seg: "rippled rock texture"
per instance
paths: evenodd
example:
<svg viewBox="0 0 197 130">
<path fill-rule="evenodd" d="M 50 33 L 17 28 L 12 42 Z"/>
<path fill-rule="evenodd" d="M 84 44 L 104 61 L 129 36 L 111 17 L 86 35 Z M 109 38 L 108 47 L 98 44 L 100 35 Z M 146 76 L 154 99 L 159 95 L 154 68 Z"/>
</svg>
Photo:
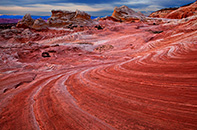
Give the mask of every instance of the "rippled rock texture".
<svg viewBox="0 0 197 130">
<path fill-rule="evenodd" d="M 150 14 L 149 17 L 164 18 L 177 19 L 188 18 L 186 17 L 197 15 L 197 2 L 194 2 L 194 3 L 184 6 L 183 6 L 179 8 L 168 8 L 159 10 Z"/>
<path fill-rule="evenodd" d="M 23 30 L 18 29 L 12 30 L 12 35 L 20 36 L 23 35 L 25 40 L 17 42 L 14 38 L 6 39 L 2 36 L 9 34 L 9 29 L 1 34 L 0 51 L 0 130 L 6 130 L 11 129 L 15 130 L 22 129 L 26 130 L 35 129 L 41 129 L 45 130 L 52 129 L 67 129 L 71 130 L 75 129 L 86 130 L 94 129 L 108 130 L 115 129 L 124 130 L 165 129 L 180 130 L 197 129 L 197 38 L 196 17 L 192 17 L 185 20 L 169 21 L 163 24 L 157 25 L 146 23 L 116 23 L 112 21 L 100 21 L 100 26 L 104 29 L 90 28 L 85 28 L 80 31 L 67 30 L 63 28 L 50 28 L 46 31 L 37 31 L 29 29 Z M 34 34 L 39 34 L 38 39 L 30 40 Z"/>
<path fill-rule="evenodd" d="M 192 4 L 188 6 L 181 7 L 174 11 L 173 11 L 167 15 L 166 14 L 166 18 L 176 19 L 180 19 L 189 17 L 190 16 L 197 15 L 197 1 Z"/>
</svg>

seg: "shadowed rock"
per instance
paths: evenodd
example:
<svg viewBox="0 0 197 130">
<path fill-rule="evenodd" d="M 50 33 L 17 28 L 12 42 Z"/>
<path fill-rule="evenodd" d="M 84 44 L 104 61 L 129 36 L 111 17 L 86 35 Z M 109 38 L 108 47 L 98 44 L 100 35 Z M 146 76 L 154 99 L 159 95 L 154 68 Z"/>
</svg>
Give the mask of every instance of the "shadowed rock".
<svg viewBox="0 0 197 130">
<path fill-rule="evenodd" d="M 30 14 L 25 14 L 21 21 L 18 22 L 16 26 L 18 28 L 29 28 L 33 26 L 31 25 L 33 25 L 35 20 L 33 19 L 32 19 Z"/>
<path fill-rule="evenodd" d="M 56 27 L 62 27 L 66 25 L 72 25 L 70 24 L 77 25 L 81 26 L 90 24 L 92 22 L 91 17 L 90 15 L 84 12 L 77 10 L 75 12 L 60 10 L 52 10 L 51 13 L 52 11 L 52 16 L 47 20 L 47 24 L 48 22 L 49 26 Z"/>
<path fill-rule="evenodd" d="M 42 57 L 46 58 L 47 57 L 51 57 L 49 53 L 47 52 L 43 52 L 42 55 Z"/>
</svg>

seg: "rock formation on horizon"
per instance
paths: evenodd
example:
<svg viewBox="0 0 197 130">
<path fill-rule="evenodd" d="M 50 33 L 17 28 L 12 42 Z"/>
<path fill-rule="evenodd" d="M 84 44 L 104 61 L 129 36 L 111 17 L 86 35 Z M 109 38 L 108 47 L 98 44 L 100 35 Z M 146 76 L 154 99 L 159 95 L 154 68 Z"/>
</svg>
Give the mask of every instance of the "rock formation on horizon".
<svg viewBox="0 0 197 130">
<path fill-rule="evenodd" d="M 168 14 L 165 18 L 176 19 L 180 19 L 195 15 L 197 15 L 197 1 L 192 4 L 188 6 L 181 7 L 176 10 L 175 10 Z"/>
<path fill-rule="evenodd" d="M 190 5 L 183 6 L 179 8 L 168 8 L 159 10 L 150 14 L 149 17 L 164 18 L 176 19 L 180 19 L 195 15 L 197 15 L 197 1 L 192 4 L 188 4 Z"/>
<path fill-rule="evenodd" d="M 83 25 L 87 25 L 92 22 L 91 16 L 88 14 L 84 12 L 77 10 L 74 12 L 62 10 L 52 10 L 51 13 L 52 11 L 52 15 L 47 21 L 48 25 L 52 27 L 62 27 L 64 26 L 73 24 L 83 26 Z"/>
<path fill-rule="evenodd" d="M 35 21 L 32 27 L 32 28 L 38 30 L 48 29 L 48 26 L 46 22 L 41 18 L 40 18 L 36 20 Z"/>
<path fill-rule="evenodd" d="M 19 21 L 16 26 L 18 28 L 27 28 L 31 27 L 34 23 L 35 20 L 33 19 L 32 18 L 30 14 L 25 14 L 23 18 L 21 18 L 23 19 Z"/>
<path fill-rule="evenodd" d="M 141 20 L 144 19 L 145 16 L 141 13 L 136 12 L 131 9 L 128 7 L 124 5 L 120 7 L 116 7 L 115 6 L 114 11 L 111 17 L 112 17 L 118 20 L 125 21 Z"/>
<path fill-rule="evenodd" d="M 170 13 L 175 10 L 179 8 L 164 8 L 166 9 L 161 9 L 157 11 L 150 14 L 149 17 L 158 18 L 163 18 Z"/>
</svg>

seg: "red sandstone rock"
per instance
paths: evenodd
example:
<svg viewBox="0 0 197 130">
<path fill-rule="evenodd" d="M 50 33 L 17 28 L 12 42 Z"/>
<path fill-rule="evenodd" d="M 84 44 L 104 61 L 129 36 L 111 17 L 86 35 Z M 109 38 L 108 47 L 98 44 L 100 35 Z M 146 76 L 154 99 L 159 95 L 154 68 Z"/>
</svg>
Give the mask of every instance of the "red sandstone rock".
<svg viewBox="0 0 197 130">
<path fill-rule="evenodd" d="M 115 7 L 114 12 L 113 11 L 112 17 L 118 20 L 125 21 L 133 21 L 140 20 L 144 19 L 144 15 L 143 15 L 140 13 L 138 13 L 127 7 L 127 6 L 124 5 L 120 7 Z"/>
<path fill-rule="evenodd" d="M 162 9 L 157 11 L 150 14 L 149 17 L 158 18 L 165 18 L 168 14 L 177 9 L 179 8 L 165 8 L 167 9 Z"/>
<path fill-rule="evenodd" d="M 171 12 L 165 16 L 165 18 L 178 19 L 180 19 L 195 15 L 197 15 L 197 2 L 194 2 L 194 3 L 188 6 L 181 7 L 178 9 Z"/>
<path fill-rule="evenodd" d="M 35 20 L 31 18 L 31 15 L 29 14 L 25 14 L 22 20 L 19 21 L 16 26 L 18 28 L 28 28 L 32 27 L 33 24 Z"/>
<path fill-rule="evenodd" d="M 99 25 L 105 28 L 100 30 L 89 28 L 79 32 L 68 32 L 68 30 L 63 28 L 51 28 L 45 31 L 37 31 L 30 29 L 5 30 L 2 35 L 7 34 L 10 32 L 19 36 L 26 36 L 31 38 L 36 33 L 43 36 L 35 42 L 29 42 L 21 43 L 3 39 L 0 35 L 0 129 L 4 130 L 11 129 L 41 129 L 45 130 L 52 129 L 67 129 L 71 130 L 76 129 L 86 130 L 93 129 L 130 129 L 197 129 L 197 105 L 196 101 L 197 97 L 197 57 L 197 41 L 196 37 L 197 33 L 197 20 L 195 16 L 184 19 L 178 20 L 169 19 L 160 25 L 151 25 L 148 23 L 119 23 L 108 20 L 99 21 Z M 43 52 L 47 52 L 51 57 L 42 57 Z M 29 41 L 32 39 L 25 39 Z"/>
<path fill-rule="evenodd" d="M 55 10 L 50 11 L 52 12 L 52 16 L 48 19 L 47 24 L 48 22 L 49 26 L 56 27 L 62 27 L 66 25 L 71 25 L 71 24 L 79 26 L 86 25 L 90 24 L 92 21 L 90 15 L 84 12 L 82 12 L 78 10 L 77 10 L 74 12 L 69 11 Z"/>
<path fill-rule="evenodd" d="M 32 27 L 32 28 L 38 30 L 44 30 L 48 29 L 48 26 L 46 22 L 41 18 L 40 18 L 36 20 L 35 21 Z"/>
<path fill-rule="evenodd" d="M 195 15 L 197 15 L 197 2 L 193 2 L 195 3 L 189 5 L 183 6 L 179 8 L 170 8 L 162 9 L 158 11 L 154 12 L 149 15 L 149 17 L 165 18 L 176 19 L 180 19 Z"/>
</svg>

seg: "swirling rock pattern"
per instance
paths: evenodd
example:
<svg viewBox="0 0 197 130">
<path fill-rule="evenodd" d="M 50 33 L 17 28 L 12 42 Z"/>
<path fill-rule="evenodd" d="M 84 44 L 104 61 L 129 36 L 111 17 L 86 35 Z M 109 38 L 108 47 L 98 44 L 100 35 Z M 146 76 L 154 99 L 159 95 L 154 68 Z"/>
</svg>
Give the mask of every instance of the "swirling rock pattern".
<svg viewBox="0 0 197 130">
<path fill-rule="evenodd" d="M 184 6 L 182 6 L 178 8 L 177 7 L 173 8 L 167 8 L 159 10 L 150 14 L 149 17 L 162 18 L 178 19 L 186 18 L 190 16 L 196 15 L 197 13 L 197 2 L 195 2 Z"/>
<path fill-rule="evenodd" d="M 116 24 L 111 27 L 107 27 L 103 30 L 85 31 L 81 33 L 58 37 L 53 42 L 48 39 L 51 45 L 44 45 L 47 41 L 46 39 L 38 41 L 40 44 L 19 45 L 18 50 L 16 46 L 9 47 L 1 46 L 0 92 L 0 129 L 4 130 L 11 129 L 41 129 L 45 130 L 50 129 L 74 129 L 87 130 L 91 129 L 95 130 L 100 129 L 105 130 L 118 129 L 122 130 L 131 129 L 167 129 L 179 130 L 182 129 L 197 129 L 197 66 L 197 31 L 195 28 L 191 29 L 190 27 L 195 25 L 196 18 L 182 23 L 174 24 L 169 23 L 162 25 L 155 25 L 128 23 Z M 104 46 L 102 45 L 110 45 L 114 47 L 100 52 L 95 51 L 95 48 Z M 69 41 L 69 36 L 74 38 L 70 40 L 74 44 L 61 44 L 54 47 L 54 43 L 60 43 L 63 41 Z M 45 58 L 41 57 L 42 52 L 48 52 L 52 57 Z M 23 58 L 16 55 L 24 48 Z M 88 35 L 89 32 L 94 35 Z M 174 28 L 173 32 L 170 28 Z M 83 43 L 85 39 L 86 43 Z"/>
</svg>

